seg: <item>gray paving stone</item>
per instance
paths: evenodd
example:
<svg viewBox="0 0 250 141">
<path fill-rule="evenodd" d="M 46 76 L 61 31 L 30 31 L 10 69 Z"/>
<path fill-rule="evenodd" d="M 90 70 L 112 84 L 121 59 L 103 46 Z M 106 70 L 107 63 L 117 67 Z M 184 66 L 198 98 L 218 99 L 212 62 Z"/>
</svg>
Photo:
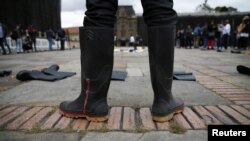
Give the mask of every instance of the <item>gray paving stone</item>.
<svg viewBox="0 0 250 141">
<path fill-rule="evenodd" d="M 143 75 L 140 69 L 138 68 L 127 68 L 126 70 L 128 74 L 128 76 L 143 76 Z"/>
<path fill-rule="evenodd" d="M 81 134 L 71 133 L 55 133 L 57 132 L 51 133 L 32 133 L 16 132 L 0 132 L 0 141 L 79 141 L 82 136 Z"/>
<path fill-rule="evenodd" d="M 196 131 L 192 130 L 191 130 L 189 131 L 188 131 L 184 134 L 174 134 L 167 131 L 152 132 L 140 133 L 129 133 L 117 132 L 97 133 L 88 133 L 83 137 L 81 141 L 118 141 L 116 140 L 123 141 L 207 141 L 207 132 L 203 130 Z"/>
<path fill-rule="evenodd" d="M 1 56 L 0 67 L 7 67 L 14 70 L 13 75 L 20 69 L 26 69 L 37 68 L 51 65 L 52 64 L 60 64 L 60 70 L 77 72 L 77 75 L 66 79 L 54 82 L 32 81 L 21 83 L 21 84 L 6 91 L 0 92 L 0 104 L 20 104 L 31 103 L 35 104 L 42 103 L 47 105 L 50 104 L 58 105 L 59 102 L 65 100 L 73 100 L 79 95 L 81 88 L 80 77 L 80 56 L 79 49 L 61 52 L 50 52 L 38 53 L 22 54 L 7 56 Z M 115 53 L 115 60 L 122 60 L 122 64 L 127 64 L 128 76 L 125 81 L 111 81 L 111 84 L 108 96 L 108 101 L 110 106 L 127 106 L 138 107 L 151 106 L 153 99 L 153 91 L 151 85 L 150 75 L 147 52 L 133 54 L 129 53 Z M 194 72 L 195 75 L 202 75 L 202 73 L 188 67 L 194 63 L 206 67 L 206 65 L 211 64 L 215 67 L 218 64 L 226 63 L 231 59 L 233 63 L 237 64 L 237 61 L 244 61 L 250 58 L 243 55 L 237 56 L 241 58 L 237 60 L 234 56 L 228 53 L 221 54 L 211 51 L 190 50 L 176 49 L 175 64 L 175 70 L 182 71 Z M 196 82 L 176 81 L 174 79 L 173 86 L 173 92 L 174 96 L 183 98 L 187 105 L 212 104 L 229 104 L 230 102 L 217 95 Z M 236 76 L 217 77 L 234 84 L 238 84 L 244 88 L 250 86 L 247 77 L 238 75 Z M 221 55 L 225 55 L 226 58 L 221 59 Z M 215 63 L 210 61 L 212 60 L 217 62 Z M 231 66 L 233 65 L 224 65 L 222 66 Z M 233 80 L 231 77 L 237 78 Z"/>
</svg>

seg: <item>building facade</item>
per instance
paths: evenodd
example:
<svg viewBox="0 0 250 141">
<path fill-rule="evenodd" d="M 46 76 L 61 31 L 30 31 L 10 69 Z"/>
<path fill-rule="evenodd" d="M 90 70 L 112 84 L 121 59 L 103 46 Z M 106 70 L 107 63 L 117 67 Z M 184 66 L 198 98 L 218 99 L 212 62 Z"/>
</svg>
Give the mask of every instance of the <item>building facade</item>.
<svg viewBox="0 0 250 141">
<path fill-rule="evenodd" d="M 61 28 L 61 0 L 1 0 L 0 5 L 0 22 L 4 23 L 8 27 L 9 31 L 13 30 L 16 26 L 16 25 L 20 25 L 22 29 L 26 29 L 29 25 L 33 25 L 34 27 L 40 31 L 45 31 L 45 30 L 50 28 L 54 30 Z"/>
<path fill-rule="evenodd" d="M 68 43 L 68 44 L 71 48 L 75 48 L 80 47 L 79 40 L 80 42 L 79 35 L 79 27 L 71 27 L 67 28 L 64 28 L 65 33 L 66 31 L 66 35 Z"/>
<path fill-rule="evenodd" d="M 132 6 L 119 6 L 117 11 L 116 18 L 117 16 L 115 27 L 115 34 L 117 41 L 118 42 L 116 42 L 118 46 L 124 46 L 128 45 L 128 41 L 130 36 L 133 35 L 133 36 L 137 36 L 138 32 L 137 31 L 138 24 L 137 23 L 137 18 L 135 14 L 135 12 Z"/>
</svg>

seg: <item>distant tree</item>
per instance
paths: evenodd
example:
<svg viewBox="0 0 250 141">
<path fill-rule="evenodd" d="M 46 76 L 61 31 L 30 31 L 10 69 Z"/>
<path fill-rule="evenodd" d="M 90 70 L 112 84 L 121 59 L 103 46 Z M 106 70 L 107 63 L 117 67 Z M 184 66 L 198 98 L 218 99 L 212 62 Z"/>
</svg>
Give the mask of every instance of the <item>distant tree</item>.
<svg viewBox="0 0 250 141">
<path fill-rule="evenodd" d="M 197 6 L 195 11 L 198 12 L 209 13 L 214 12 L 214 9 L 210 6 L 209 6 L 207 2 L 209 1 L 207 0 L 205 0 L 204 3 L 201 4 Z"/>
<path fill-rule="evenodd" d="M 217 13 L 228 12 L 238 12 L 237 8 L 231 7 L 221 6 L 223 7 L 217 6 L 215 9 L 216 14 Z"/>
</svg>

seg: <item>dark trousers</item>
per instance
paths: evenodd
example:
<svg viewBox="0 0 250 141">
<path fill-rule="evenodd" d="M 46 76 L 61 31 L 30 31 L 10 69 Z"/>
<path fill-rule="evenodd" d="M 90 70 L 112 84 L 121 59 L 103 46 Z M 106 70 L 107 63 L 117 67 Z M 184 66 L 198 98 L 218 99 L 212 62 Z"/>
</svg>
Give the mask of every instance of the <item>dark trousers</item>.
<svg viewBox="0 0 250 141">
<path fill-rule="evenodd" d="M 228 48 L 228 44 L 229 36 L 228 34 L 224 34 L 222 38 L 222 45 L 226 50 Z"/>
<path fill-rule="evenodd" d="M 36 38 L 31 38 L 31 39 L 33 46 L 33 50 L 36 51 L 37 51 L 36 44 Z"/>
<path fill-rule="evenodd" d="M 4 55 L 5 53 L 6 55 L 6 50 L 5 50 L 3 42 L 4 40 L 4 38 L 0 38 L 0 45 L 2 49 Z"/>
<path fill-rule="evenodd" d="M 3 43 L 6 47 L 7 45 L 8 51 L 9 49 L 9 54 L 11 54 L 11 50 L 9 44 L 7 42 L 6 36 L 4 39 L 3 37 Z"/>
<path fill-rule="evenodd" d="M 85 14 L 86 15 L 84 19 L 84 26 L 101 27 L 114 27 L 114 25 L 116 18 L 116 13 L 118 5 L 118 0 L 86 0 L 86 4 L 87 10 Z M 172 9 L 173 5 L 173 0 L 141 0 L 142 5 L 144 10 L 143 17 L 146 24 L 151 27 L 153 26 L 174 25 L 176 24 L 177 20 L 177 16 L 176 12 Z"/>
<path fill-rule="evenodd" d="M 247 46 L 248 38 L 249 37 L 240 37 L 238 43 L 238 48 L 240 49 L 244 49 L 245 50 Z"/>
<path fill-rule="evenodd" d="M 65 40 L 63 38 L 61 41 L 60 39 L 61 49 L 61 50 L 65 50 Z"/>
</svg>

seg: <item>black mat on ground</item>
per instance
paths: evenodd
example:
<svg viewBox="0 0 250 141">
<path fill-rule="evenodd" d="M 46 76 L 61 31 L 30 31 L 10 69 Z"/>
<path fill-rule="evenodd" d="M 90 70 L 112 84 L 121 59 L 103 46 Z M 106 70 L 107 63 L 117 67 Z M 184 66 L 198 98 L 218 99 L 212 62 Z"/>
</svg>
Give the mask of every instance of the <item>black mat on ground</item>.
<svg viewBox="0 0 250 141">
<path fill-rule="evenodd" d="M 123 71 L 113 71 L 112 73 L 111 80 L 120 81 L 125 81 L 125 80 L 127 76 L 127 72 Z"/>
<path fill-rule="evenodd" d="M 250 67 L 247 67 L 242 65 L 238 65 L 236 68 L 239 73 L 243 74 L 250 75 Z"/>
<path fill-rule="evenodd" d="M 196 81 L 196 79 L 194 75 L 192 75 L 194 74 L 190 72 L 176 71 L 175 70 L 173 77 L 174 80 L 178 80 L 189 81 Z"/>
<path fill-rule="evenodd" d="M 59 66 L 57 65 L 53 65 L 47 68 L 42 69 L 41 71 L 37 70 L 23 70 L 18 72 L 16 76 L 17 79 L 22 81 L 33 80 L 51 81 L 55 81 L 67 78 L 68 77 L 70 77 L 76 74 L 75 72 L 65 72 L 59 71 Z"/>
<path fill-rule="evenodd" d="M 0 70 L 0 77 L 10 76 L 9 75 L 13 72 L 10 70 Z"/>
</svg>

